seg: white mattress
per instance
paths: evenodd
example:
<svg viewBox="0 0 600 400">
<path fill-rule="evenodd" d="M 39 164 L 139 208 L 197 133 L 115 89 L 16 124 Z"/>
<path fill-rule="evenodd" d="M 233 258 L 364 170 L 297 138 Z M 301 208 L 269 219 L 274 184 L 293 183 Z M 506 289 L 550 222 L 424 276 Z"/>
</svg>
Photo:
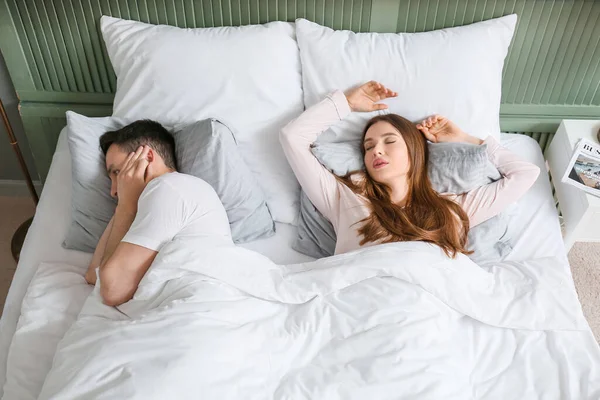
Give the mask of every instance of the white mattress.
<svg viewBox="0 0 600 400">
<path fill-rule="evenodd" d="M 57 334 L 63 324 L 76 317 L 78 308 L 69 297 L 69 293 L 84 300 L 91 289 L 85 283 L 82 277 L 92 255 L 63 249 L 61 245 L 70 221 L 71 174 L 70 157 L 64 129 L 61 134 L 48 176 L 34 220 L 26 239 L 19 264 L 6 300 L 0 327 L 0 389 L 4 386 L 10 347 L 22 309 L 28 314 L 19 324 L 19 333 L 16 337 L 14 347 L 27 346 L 29 341 L 42 339 L 30 334 L 44 324 L 57 323 Z M 536 258 L 553 255 L 566 258 L 566 252 L 562 241 L 558 219 L 547 174 L 543 172 L 534 186 L 519 202 L 518 213 L 513 219 L 510 228 L 516 240 L 514 248 L 508 259 L 512 260 Z M 291 249 L 296 227 L 284 224 L 277 224 L 277 234 L 271 238 L 243 246 L 264 254 L 278 264 L 287 264 L 303 262 L 312 259 Z M 534 162 L 546 171 L 544 160 L 538 144 L 527 136 L 502 134 L 502 144 L 530 161 Z M 22 304 L 29 285 L 41 262 L 45 263 L 38 273 L 47 277 L 45 286 L 32 286 L 29 290 L 28 299 L 33 299 L 27 304 Z M 40 316 L 41 320 L 36 319 L 36 313 L 30 311 L 44 304 L 53 309 L 55 317 Z M 20 360 L 16 355 L 10 359 L 13 367 L 32 368 L 31 375 L 20 378 L 34 382 L 36 372 L 33 365 L 19 365 Z M 60 339 L 60 335 L 40 345 L 39 350 L 47 355 L 52 353 L 52 346 Z M 43 297 L 50 287 L 54 288 L 63 287 L 51 296 Z M 51 282 L 54 286 L 46 286 Z"/>
</svg>

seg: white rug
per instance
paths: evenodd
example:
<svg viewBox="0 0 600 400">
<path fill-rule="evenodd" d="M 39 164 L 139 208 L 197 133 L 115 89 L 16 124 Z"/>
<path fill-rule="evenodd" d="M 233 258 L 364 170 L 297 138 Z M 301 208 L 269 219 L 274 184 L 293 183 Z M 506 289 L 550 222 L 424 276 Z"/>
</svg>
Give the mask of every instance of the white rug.
<svg viewBox="0 0 600 400">
<path fill-rule="evenodd" d="M 597 341 L 600 343 L 600 243 L 576 243 L 568 254 L 575 283 L 584 314 L 594 333 Z"/>
</svg>

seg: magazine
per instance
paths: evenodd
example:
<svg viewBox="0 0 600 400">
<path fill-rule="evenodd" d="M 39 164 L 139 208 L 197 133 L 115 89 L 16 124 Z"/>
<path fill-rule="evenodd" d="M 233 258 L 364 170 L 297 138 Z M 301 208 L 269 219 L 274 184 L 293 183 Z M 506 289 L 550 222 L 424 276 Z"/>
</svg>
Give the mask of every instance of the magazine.
<svg viewBox="0 0 600 400">
<path fill-rule="evenodd" d="M 562 182 L 575 186 L 593 195 L 600 197 L 600 144 L 592 142 L 586 139 L 581 139 L 577 144 L 574 152 L 564 176 Z"/>
</svg>

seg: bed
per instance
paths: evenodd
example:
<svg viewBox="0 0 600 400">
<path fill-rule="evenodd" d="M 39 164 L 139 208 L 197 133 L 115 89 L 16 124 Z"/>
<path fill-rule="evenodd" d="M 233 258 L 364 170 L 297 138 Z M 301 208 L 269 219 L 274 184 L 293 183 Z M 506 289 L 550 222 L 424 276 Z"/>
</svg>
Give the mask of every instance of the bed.
<svg viewBox="0 0 600 400">
<path fill-rule="evenodd" d="M 194 398 L 397 398 L 400 392 L 418 398 L 464 398 L 467 389 L 473 398 L 600 398 L 600 350 L 580 310 L 562 239 L 558 215 L 543 155 L 557 121 L 573 112 L 579 117 L 597 118 L 597 107 L 519 104 L 518 97 L 537 99 L 539 84 L 518 85 L 536 75 L 554 72 L 538 62 L 530 40 L 533 15 L 542 15 L 538 22 L 547 28 L 571 22 L 570 4 L 556 13 L 528 6 L 483 7 L 470 1 L 438 10 L 438 2 L 353 2 L 308 2 L 294 6 L 190 1 L 153 8 L 144 2 L 125 2 L 115 9 L 106 4 L 72 10 L 0 0 L 0 21 L 11 27 L 0 41 L 22 102 L 22 115 L 38 168 L 45 185 L 0 321 L 0 386 L 5 399 L 36 398 Z M 516 19 L 513 15 L 498 24 L 504 38 L 493 46 L 484 40 L 476 41 L 481 52 L 500 46 L 488 69 L 449 68 L 441 72 L 459 74 L 473 85 L 447 89 L 439 103 L 428 105 L 419 85 L 406 88 L 404 111 L 449 112 L 470 128 L 488 124 L 504 146 L 540 167 L 542 172 L 533 186 L 511 211 L 508 235 L 513 239 L 512 250 L 501 264 L 490 264 L 481 269 L 464 257 L 452 262 L 417 243 L 393 244 L 317 261 L 292 249 L 298 233 L 294 219 L 297 215 L 298 188 L 282 155 L 278 153 L 277 130 L 324 95 L 327 90 L 354 85 L 358 76 L 372 78 L 366 66 L 350 71 L 318 64 L 336 56 L 325 47 L 311 54 L 322 42 L 297 45 L 295 27 L 279 22 L 268 24 L 223 43 L 201 48 L 214 63 L 205 63 L 177 39 L 166 49 L 176 51 L 175 70 L 159 58 L 154 70 L 123 72 L 143 49 L 119 39 L 133 30 L 154 30 L 137 22 L 104 17 L 103 25 L 115 27 L 106 50 L 93 26 L 101 15 L 179 26 L 184 28 L 265 23 L 305 17 L 325 27 L 303 20 L 314 31 L 336 36 L 326 26 L 360 32 L 425 31 L 503 16 L 517 12 L 521 21 L 504 64 Z M 242 245 L 220 271 L 204 264 L 222 261 L 209 257 L 176 276 L 154 271 L 141 285 L 141 301 L 119 310 L 108 310 L 98 302 L 98 292 L 84 282 L 84 273 L 92 255 L 64 249 L 61 244 L 69 228 L 74 179 L 64 114 L 69 109 L 89 116 L 144 117 L 148 114 L 167 118 L 167 123 L 218 116 L 238 129 L 240 148 L 254 174 L 260 177 L 277 224 L 275 236 Z M 124 316 L 153 315 L 152 303 L 179 323 L 160 320 L 129 324 Z M 234 73 L 227 73 L 221 50 L 232 48 L 235 57 Z M 273 81 L 248 108 L 244 100 L 264 81 Z M 279 34 L 245 42 L 253 31 L 262 32 L 267 25 Z M 389 261 L 394 255 L 407 257 L 407 266 L 394 271 Z M 383 77 L 398 86 L 405 84 L 384 67 Z M 573 34 L 582 38 L 598 27 L 586 20 L 587 27 Z M 590 3 L 581 1 L 581 16 L 599 10 Z M 39 44 L 51 32 L 55 43 L 45 52 Z M 477 54 L 475 41 L 461 47 L 467 57 Z M 151 378 L 166 366 L 174 368 L 162 381 Z M 30 27 L 32 14 L 41 15 L 42 30 Z M 198 332 L 205 338 L 208 348 L 193 347 Z M 5 42 L 29 44 L 7 53 Z M 246 28 L 210 31 L 233 36 Z M 239 268 L 246 262 L 256 269 L 256 277 Z M 430 62 L 430 75 L 448 83 Z M 161 27 L 167 35 L 193 31 Z M 544 52 L 561 51 L 553 39 Z M 200 82 L 178 78 L 196 72 Z M 135 80 L 139 77 L 154 77 L 150 86 Z M 139 348 L 136 340 L 143 336 L 151 346 Z M 176 300 L 166 304 L 158 288 Z M 255 305 L 264 315 L 254 315 L 246 305 Z M 568 93 L 570 99 L 590 96 L 586 93 Z M 398 335 L 385 328 L 399 322 Z M 55 38 L 72 36 L 73 46 Z M 245 96 L 237 96 L 238 87 L 250 90 Z M 393 319 L 405 311 L 408 316 L 400 322 Z M 121 74 L 118 86 L 111 65 Z M 162 107 L 161 101 L 171 102 L 179 107 Z M 187 358 L 182 349 L 201 357 Z M 412 58 L 400 54 L 401 65 Z M 406 370 L 404 360 L 417 361 Z M 368 313 L 360 314 L 363 300 Z M 250 339 L 237 335 L 235 326 Z M 400 347 L 407 352 L 394 358 Z M 340 55 L 341 67 L 349 63 Z M 182 341 L 173 343 L 170 333 Z"/>
<path fill-rule="evenodd" d="M 92 287 L 86 284 L 83 276 L 90 258 L 89 254 L 64 250 L 60 244 L 68 225 L 69 202 L 71 183 L 70 158 L 64 130 L 60 137 L 44 191 L 16 273 L 3 312 L 1 339 L 3 361 L 0 365 L 6 366 L 2 373 L 5 399 L 36 397 L 50 368 L 53 355 L 59 340 L 76 318 Z M 517 233 L 518 238 L 509 259 L 516 260 L 552 256 L 567 258 L 562 240 L 558 218 L 547 173 L 541 174 L 536 183 L 519 204 L 519 214 L 511 228 Z M 277 235 L 268 239 L 249 243 L 245 247 L 265 255 L 279 264 L 295 264 L 312 259 L 291 249 L 296 227 L 290 225 L 277 223 Z M 538 143 L 526 136 L 515 134 L 502 134 L 502 144 L 543 168 L 545 164 Z M 29 286 L 33 279 L 35 285 Z"/>
</svg>

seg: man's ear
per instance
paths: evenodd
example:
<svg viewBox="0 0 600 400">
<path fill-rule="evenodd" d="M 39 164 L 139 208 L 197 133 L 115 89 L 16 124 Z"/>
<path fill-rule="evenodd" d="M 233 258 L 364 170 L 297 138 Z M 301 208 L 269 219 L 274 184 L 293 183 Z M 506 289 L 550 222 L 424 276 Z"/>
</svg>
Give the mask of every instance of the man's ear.
<svg viewBox="0 0 600 400">
<path fill-rule="evenodd" d="M 154 150 L 152 148 L 149 148 L 149 150 L 147 154 L 147 160 L 150 164 L 154 159 L 155 157 Z"/>
<path fill-rule="evenodd" d="M 148 164 L 145 170 L 144 175 L 144 181 L 147 183 L 148 176 L 152 176 L 152 170 L 154 169 L 154 165 L 153 162 L 155 158 L 155 154 L 153 149 L 149 148 L 146 158 L 148 162 Z"/>
</svg>

